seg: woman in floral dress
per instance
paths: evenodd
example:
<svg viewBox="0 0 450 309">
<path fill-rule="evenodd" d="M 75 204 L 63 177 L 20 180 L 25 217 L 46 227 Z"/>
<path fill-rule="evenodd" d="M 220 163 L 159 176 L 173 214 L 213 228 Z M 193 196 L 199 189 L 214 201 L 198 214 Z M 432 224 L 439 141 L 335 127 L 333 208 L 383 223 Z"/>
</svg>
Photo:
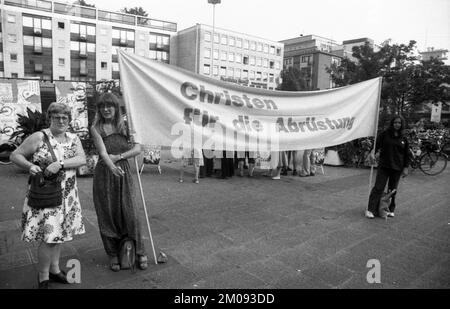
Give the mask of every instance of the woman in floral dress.
<svg viewBox="0 0 450 309">
<path fill-rule="evenodd" d="M 39 288 L 48 288 L 49 280 L 61 283 L 68 283 L 65 272 L 59 269 L 59 263 L 61 248 L 60 244 L 72 240 L 74 235 L 84 234 L 85 230 L 82 220 L 80 203 L 78 193 L 76 177 L 76 168 L 85 164 L 86 158 L 79 138 L 74 134 L 67 132 L 71 118 L 71 110 L 67 105 L 53 102 L 47 110 L 47 119 L 51 126 L 43 131 L 48 135 L 49 142 L 58 160 L 54 161 L 50 152 L 42 131 L 36 132 L 26 139 L 11 155 L 11 161 L 27 171 L 32 175 L 42 172 L 48 177 L 56 174 L 63 190 L 62 204 L 56 207 L 39 209 L 28 206 L 28 198 L 25 198 L 22 217 L 22 240 L 29 242 L 39 241 L 38 254 L 38 278 Z"/>
</svg>

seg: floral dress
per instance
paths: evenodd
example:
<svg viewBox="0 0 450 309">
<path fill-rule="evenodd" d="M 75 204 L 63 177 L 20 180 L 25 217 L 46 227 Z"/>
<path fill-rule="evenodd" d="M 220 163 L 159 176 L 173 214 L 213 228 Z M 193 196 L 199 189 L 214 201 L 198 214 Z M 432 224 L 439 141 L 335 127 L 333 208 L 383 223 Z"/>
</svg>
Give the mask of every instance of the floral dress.
<svg viewBox="0 0 450 309">
<path fill-rule="evenodd" d="M 43 241 L 47 243 L 61 243 L 72 240 L 74 235 L 86 233 L 82 218 L 76 178 L 76 169 L 65 169 L 60 176 L 61 180 L 61 186 L 63 190 L 63 204 L 53 208 L 35 209 L 28 206 L 28 198 L 25 199 L 22 216 L 22 240 L 29 242 L 36 241 Z M 76 156 L 77 148 L 80 143 L 77 135 L 70 133 L 66 133 L 66 140 L 62 143 L 58 142 L 49 129 L 45 130 L 49 138 L 50 144 L 53 148 L 58 160 L 63 156 L 65 160 Z M 46 143 L 43 140 L 38 149 L 33 155 L 32 161 L 44 170 L 53 160 L 50 152 Z"/>
</svg>

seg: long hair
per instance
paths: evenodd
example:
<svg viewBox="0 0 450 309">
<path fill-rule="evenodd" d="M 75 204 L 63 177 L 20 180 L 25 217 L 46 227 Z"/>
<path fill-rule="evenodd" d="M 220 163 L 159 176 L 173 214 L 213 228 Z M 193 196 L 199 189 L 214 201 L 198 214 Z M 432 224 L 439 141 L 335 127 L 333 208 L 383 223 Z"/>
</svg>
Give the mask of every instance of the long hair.
<svg viewBox="0 0 450 309">
<path fill-rule="evenodd" d="M 108 92 L 101 95 L 97 101 L 96 106 L 96 113 L 93 125 L 97 130 L 100 130 L 100 127 L 106 123 L 105 118 L 101 115 L 100 109 L 106 104 L 114 106 L 115 112 L 114 117 L 112 120 L 113 125 L 116 129 L 119 134 L 127 135 L 126 127 L 122 116 L 120 112 L 120 107 L 118 98 L 113 94 Z"/>
<path fill-rule="evenodd" d="M 404 137 L 403 136 L 405 133 L 406 128 L 406 124 L 405 120 L 402 116 L 398 115 L 396 115 L 391 118 L 389 125 L 388 130 L 393 136 L 395 131 L 395 130 L 393 125 L 395 120 L 398 119 L 402 120 L 401 121 L 401 127 L 398 131 L 400 137 Z"/>
</svg>

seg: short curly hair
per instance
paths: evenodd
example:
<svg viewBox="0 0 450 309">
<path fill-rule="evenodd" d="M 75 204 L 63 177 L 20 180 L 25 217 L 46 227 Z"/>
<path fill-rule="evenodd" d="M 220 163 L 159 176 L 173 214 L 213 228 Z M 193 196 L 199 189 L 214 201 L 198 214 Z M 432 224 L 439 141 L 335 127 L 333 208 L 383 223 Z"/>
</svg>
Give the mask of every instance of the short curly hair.
<svg viewBox="0 0 450 309">
<path fill-rule="evenodd" d="M 50 119 L 53 114 L 65 114 L 68 116 L 69 120 L 70 123 L 72 120 L 71 107 L 66 104 L 62 103 L 52 102 L 49 106 L 47 110 L 46 117 L 47 122 L 50 124 Z"/>
</svg>

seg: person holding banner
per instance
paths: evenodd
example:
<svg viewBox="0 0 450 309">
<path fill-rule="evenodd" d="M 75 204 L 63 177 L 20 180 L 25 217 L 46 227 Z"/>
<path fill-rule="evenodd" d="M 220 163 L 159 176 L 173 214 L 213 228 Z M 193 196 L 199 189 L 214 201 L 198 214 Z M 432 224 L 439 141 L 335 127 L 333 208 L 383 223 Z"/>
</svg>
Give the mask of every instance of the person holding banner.
<svg viewBox="0 0 450 309">
<path fill-rule="evenodd" d="M 113 93 L 103 93 L 98 100 L 95 120 L 91 128 L 92 137 L 100 157 L 94 172 L 93 187 L 93 198 L 101 236 L 105 250 L 110 259 L 110 268 L 114 271 L 120 271 L 120 265 L 118 259 L 120 241 L 126 237 L 133 239 L 136 247 L 137 263 L 140 270 L 148 267 L 143 238 L 141 232 L 134 187 L 128 159 L 137 156 L 141 151 L 141 145 L 135 142 L 127 132 L 119 107 L 119 101 Z"/>
<path fill-rule="evenodd" d="M 40 208 L 35 205 L 31 205 L 28 195 L 25 199 L 22 216 L 22 240 L 29 242 L 39 241 L 38 252 L 38 289 L 48 289 L 50 281 L 66 284 L 69 283 L 65 272 L 60 269 L 59 262 L 61 250 L 61 244 L 72 240 L 74 235 L 85 234 L 85 227 L 82 221 L 81 209 L 76 178 L 76 169 L 86 163 L 86 157 L 80 140 L 77 135 L 67 132 L 71 118 L 71 109 L 65 104 L 52 102 L 47 109 L 47 120 L 50 124 L 50 128 L 34 133 L 23 141 L 19 147 L 11 154 L 10 160 L 20 167 L 29 171 L 30 177 L 42 174 L 44 179 L 61 183 L 62 195 L 62 204 L 56 206 L 48 205 L 44 208 Z"/>
<path fill-rule="evenodd" d="M 407 138 L 404 136 L 405 122 L 403 118 L 397 115 L 392 118 L 389 128 L 380 134 L 376 141 L 375 154 L 380 150 L 378 168 L 375 184 L 371 191 L 369 198 L 368 207 L 365 214 L 367 218 L 373 218 L 378 215 L 378 206 L 386 184 L 388 184 L 388 190 L 391 191 L 397 189 L 400 178 L 408 175 L 408 168 L 410 160 L 409 155 L 409 147 Z M 395 202 L 395 198 L 396 192 L 392 196 L 388 216 L 394 218 Z M 375 160 L 374 152 L 371 152 L 371 160 Z"/>
</svg>

